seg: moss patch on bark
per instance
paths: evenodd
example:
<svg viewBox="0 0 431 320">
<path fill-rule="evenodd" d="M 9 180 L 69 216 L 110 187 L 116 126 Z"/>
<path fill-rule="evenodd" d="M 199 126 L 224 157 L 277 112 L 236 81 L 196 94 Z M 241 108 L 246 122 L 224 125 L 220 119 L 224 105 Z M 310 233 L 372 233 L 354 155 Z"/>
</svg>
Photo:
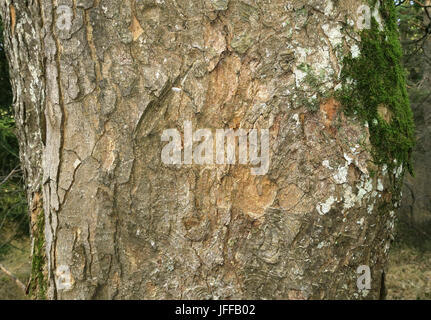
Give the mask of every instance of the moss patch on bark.
<svg viewBox="0 0 431 320">
<path fill-rule="evenodd" d="M 44 273 L 46 263 L 45 250 L 45 242 L 44 231 L 45 225 L 44 212 L 45 211 L 41 210 L 38 215 L 36 223 L 36 231 L 34 235 L 34 243 L 32 255 L 31 279 L 29 291 L 31 297 L 35 299 L 46 299 L 47 282 L 46 277 Z"/>
<path fill-rule="evenodd" d="M 406 88 L 405 72 L 401 63 L 402 49 L 400 43 L 394 1 L 386 0 L 381 2 L 380 13 L 385 22 L 382 29 L 376 20 L 372 19 L 371 29 L 362 31 L 359 46 L 361 53 L 359 57 L 354 58 L 350 55 L 344 58 L 342 74 L 343 87 L 337 93 L 346 113 L 356 116 L 369 124 L 370 138 L 373 148 L 374 161 L 378 164 L 387 164 L 390 170 L 401 165 L 412 173 L 410 154 L 415 142 L 413 117 Z M 373 7 L 377 1 L 373 1 Z"/>
</svg>

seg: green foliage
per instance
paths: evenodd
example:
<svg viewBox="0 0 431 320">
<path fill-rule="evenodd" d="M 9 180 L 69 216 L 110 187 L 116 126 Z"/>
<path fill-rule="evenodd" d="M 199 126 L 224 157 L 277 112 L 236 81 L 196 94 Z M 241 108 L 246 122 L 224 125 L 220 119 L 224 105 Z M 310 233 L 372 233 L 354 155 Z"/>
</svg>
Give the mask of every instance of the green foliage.
<svg viewBox="0 0 431 320">
<path fill-rule="evenodd" d="M 17 139 L 14 133 L 14 123 L 13 118 L 2 111 L 0 121 L 0 256 L 7 253 L 11 246 L 10 242 L 14 237 L 28 234 L 28 227 L 27 204 L 21 171 L 19 168 L 18 145 Z M 5 230 L 13 230 L 13 234 L 6 234 Z"/>
<path fill-rule="evenodd" d="M 18 149 L 19 151 L 18 142 L 14 132 L 15 124 L 13 118 L 4 113 L 0 114 L 1 118 L 0 119 L 0 175 L 5 176 L 16 167 L 19 162 Z"/>
<path fill-rule="evenodd" d="M 12 115 L 12 109 L 11 105 L 12 101 L 12 93 L 9 79 L 8 66 L 3 47 L 3 28 L 0 19 L 0 175 L 5 176 L 19 164 L 19 159 L 18 155 L 19 151 L 18 142 L 14 132 L 15 124 Z"/>
<path fill-rule="evenodd" d="M 386 22 L 383 30 L 379 31 L 379 24 L 373 19 L 371 29 L 362 31 L 360 44 L 361 54 L 359 58 L 346 57 L 343 62 L 344 64 L 342 72 L 343 88 L 336 93 L 346 112 L 356 116 L 369 123 L 370 139 L 373 146 L 373 153 L 376 164 L 388 164 L 389 170 L 396 166 L 392 160 L 397 160 L 397 165 L 402 164 L 412 172 L 410 154 L 415 142 L 413 116 L 406 87 L 405 71 L 402 65 L 402 49 L 400 43 L 397 22 L 397 17 L 394 4 L 391 0 L 386 0 L 381 7 L 381 13 Z M 381 106 L 389 110 L 391 120 L 387 121 L 378 111 Z"/>
</svg>

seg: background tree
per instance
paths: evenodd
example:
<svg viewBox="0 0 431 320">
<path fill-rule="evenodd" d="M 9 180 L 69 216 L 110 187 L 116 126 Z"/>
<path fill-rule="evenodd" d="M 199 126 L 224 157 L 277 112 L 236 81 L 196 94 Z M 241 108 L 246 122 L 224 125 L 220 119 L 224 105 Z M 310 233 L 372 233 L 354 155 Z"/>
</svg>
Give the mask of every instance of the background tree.
<svg viewBox="0 0 431 320">
<path fill-rule="evenodd" d="M 404 64 L 407 71 L 408 88 L 416 125 L 416 144 L 413 153 L 415 172 L 414 176 L 407 175 L 403 192 L 404 196 L 400 212 L 401 216 L 400 234 L 412 243 L 422 248 L 429 248 L 431 237 L 429 230 L 431 223 L 431 194 L 429 185 L 430 175 L 431 143 L 431 120 L 430 116 L 431 92 L 431 2 L 427 1 L 398 1 L 399 22 L 404 53 Z"/>
</svg>

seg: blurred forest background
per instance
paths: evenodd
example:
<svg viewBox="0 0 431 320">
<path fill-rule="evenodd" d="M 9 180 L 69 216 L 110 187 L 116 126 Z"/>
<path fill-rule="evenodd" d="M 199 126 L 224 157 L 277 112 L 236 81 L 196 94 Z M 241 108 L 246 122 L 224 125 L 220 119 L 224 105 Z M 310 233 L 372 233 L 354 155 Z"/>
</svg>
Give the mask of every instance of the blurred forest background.
<svg viewBox="0 0 431 320">
<path fill-rule="evenodd" d="M 431 299 L 431 182 L 431 128 L 431 45 L 431 0 L 413 1 L 395 1 L 398 9 L 400 33 L 405 55 L 404 60 L 410 98 L 415 118 L 417 142 L 413 154 L 415 176 L 406 176 L 402 204 L 398 214 L 397 234 L 390 255 L 390 262 L 386 281 L 387 299 Z M 23 284 L 27 284 L 31 269 L 30 257 L 29 222 L 26 210 L 27 205 L 22 174 L 19 163 L 19 148 L 15 133 L 12 105 L 13 97 L 9 80 L 8 68 L 3 45 L 3 28 L 0 21 L 0 270 L 0 299 L 26 299 L 24 292 L 5 271 L 17 277 Z"/>
<path fill-rule="evenodd" d="M 0 299 L 25 299 L 26 297 L 19 286 L 9 276 L 5 274 L 4 269 L 12 273 L 23 282 L 25 283 L 29 277 L 30 273 L 30 252 L 29 229 L 29 220 L 27 214 L 27 204 L 22 173 L 19 161 L 19 148 L 17 139 L 14 132 L 15 128 L 14 124 L 12 104 L 13 96 L 9 79 L 9 73 L 3 45 L 3 27 L 0 19 L 0 270 Z"/>
</svg>

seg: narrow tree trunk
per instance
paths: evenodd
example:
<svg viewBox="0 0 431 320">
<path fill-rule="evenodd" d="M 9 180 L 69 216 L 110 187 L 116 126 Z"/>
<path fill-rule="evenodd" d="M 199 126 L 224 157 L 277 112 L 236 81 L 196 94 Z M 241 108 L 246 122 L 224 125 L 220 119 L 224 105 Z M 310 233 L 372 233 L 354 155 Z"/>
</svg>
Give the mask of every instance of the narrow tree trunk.
<svg viewBox="0 0 431 320">
<path fill-rule="evenodd" d="M 431 116 L 429 112 L 431 103 L 431 94 L 430 90 L 431 86 L 431 35 L 427 35 L 423 42 L 419 44 L 422 49 L 421 58 L 417 62 L 418 68 L 420 69 L 423 76 L 418 85 L 418 89 L 423 91 L 426 95 L 422 98 L 418 99 L 411 99 L 419 101 L 411 105 L 415 115 L 416 135 L 417 142 L 413 151 L 413 155 L 415 171 L 415 176 L 407 175 L 403 191 L 404 195 L 400 211 L 402 222 L 406 223 L 412 227 L 418 229 L 421 236 L 430 237 L 429 232 L 426 231 L 427 227 L 431 222 L 431 188 L 429 182 L 431 178 L 431 173 L 429 169 L 431 164 Z M 427 30 L 431 25 L 429 15 L 431 15 L 431 0 L 426 0 L 421 3 L 428 7 L 428 13 L 423 9 L 423 30 Z"/>
<path fill-rule="evenodd" d="M 39 230 L 37 230 L 37 222 L 43 216 L 42 205 L 42 163 L 43 143 L 46 138 L 44 118 L 45 100 L 45 79 L 43 63 L 44 55 L 41 40 L 42 27 L 39 4 L 35 2 L 27 6 L 24 1 L 2 1 L 0 10 L 5 30 L 4 36 L 6 53 L 8 58 L 14 98 L 13 102 L 15 113 L 16 130 L 20 148 L 20 159 L 26 186 L 31 224 L 32 242 L 32 254 L 35 254 L 35 239 L 43 239 L 44 226 L 39 224 Z M 32 268 L 32 278 L 36 280 L 32 292 L 43 291 L 37 283 L 41 284 L 45 282 L 43 274 L 46 273 L 46 269 L 42 270 L 36 275 L 35 268 Z M 42 265 L 46 255 L 42 255 L 39 259 Z"/>
<path fill-rule="evenodd" d="M 46 279 L 47 297 L 53 299 L 131 298 L 146 299 L 235 299 L 252 298 L 287 299 L 380 298 L 382 286 L 393 224 L 393 172 L 372 163 L 369 128 L 357 117 L 344 115 L 342 106 L 335 94 L 342 82 L 343 57 L 360 55 L 361 13 L 357 13 L 362 1 L 276 1 L 104 0 L 4 0 L 1 5 L 13 83 L 22 162 L 26 171 L 29 199 L 32 203 L 42 187 L 45 229 L 46 275 L 36 273 L 37 280 Z M 171 165 L 163 163 L 161 153 L 166 143 L 161 139 L 164 129 L 177 129 L 183 136 L 186 121 L 191 121 L 193 129 L 270 129 L 270 165 L 266 175 L 253 175 L 249 164 Z M 371 289 L 357 287 L 359 266 L 370 266 Z M 387 17 L 376 11 L 375 17 L 384 24 Z M 41 220 L 33 217 L 36 233 Z M 38 203 L 31 208 L 39 215 Z M 384 111 L 381 117 L 392 117 Z"/>
</svg>

